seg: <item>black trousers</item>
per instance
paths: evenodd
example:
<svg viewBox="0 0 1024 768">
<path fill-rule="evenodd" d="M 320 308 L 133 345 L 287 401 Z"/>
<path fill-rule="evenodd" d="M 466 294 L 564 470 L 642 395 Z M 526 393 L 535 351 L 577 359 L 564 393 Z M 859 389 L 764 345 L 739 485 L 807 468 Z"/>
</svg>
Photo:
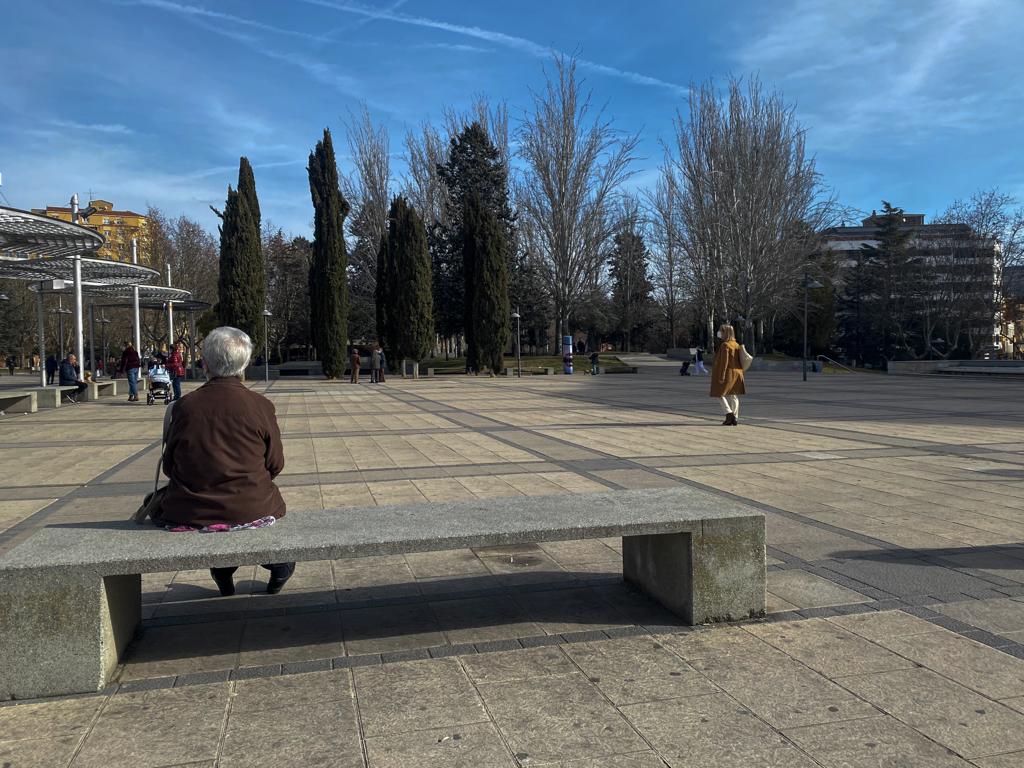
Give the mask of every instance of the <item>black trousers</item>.
<svg viewBox="0 0 1024 768">
<path fill-rule="evenodd" d="M 286 575 L 288 571 L 294 568 L 295 562 L 289 563 L 265 564 L 260 567 L 270 571 L 272 577 L 278 577 Z M 231 576 L 236 572 L 238 567 L 233 567 L 211 568 L 212 572 L 219 575 Z"/>
</svg>

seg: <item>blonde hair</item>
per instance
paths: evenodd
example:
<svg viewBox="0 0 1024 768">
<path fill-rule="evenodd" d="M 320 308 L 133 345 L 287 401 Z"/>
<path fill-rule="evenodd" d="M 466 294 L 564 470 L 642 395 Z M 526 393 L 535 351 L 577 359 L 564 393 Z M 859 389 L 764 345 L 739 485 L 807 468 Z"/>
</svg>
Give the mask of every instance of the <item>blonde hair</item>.
<svg viewBox="0 0 1024 768">
<path fill-rule="evenodd" d="M 733 326 L 729 324 L 722 324 L 719 329 L 722 341 L 735 340 L 735 332 Z"/>
</svg>

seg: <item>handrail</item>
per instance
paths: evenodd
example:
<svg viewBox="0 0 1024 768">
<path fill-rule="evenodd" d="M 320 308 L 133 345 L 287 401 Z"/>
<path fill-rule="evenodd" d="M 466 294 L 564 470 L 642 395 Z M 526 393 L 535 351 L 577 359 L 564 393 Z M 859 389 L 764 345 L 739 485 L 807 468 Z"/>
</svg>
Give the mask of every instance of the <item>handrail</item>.
<svg viewBox="0 0 1024 768">
<path fill-rule="evenodd" d="M 857 371 L 846 366 L 824 355 L 818 354 L 815 359 L 820 360 L 826 361 L 835 366 L 843 369 L 852 373 L 856 373 Z"/>
</svg>

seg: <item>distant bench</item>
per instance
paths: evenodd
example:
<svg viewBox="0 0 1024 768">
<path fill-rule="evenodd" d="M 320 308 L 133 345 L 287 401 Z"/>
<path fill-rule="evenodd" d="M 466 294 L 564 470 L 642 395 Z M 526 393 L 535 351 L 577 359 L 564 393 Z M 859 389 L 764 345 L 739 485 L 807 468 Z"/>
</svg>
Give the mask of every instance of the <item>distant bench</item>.
<svg viewBox="0 0 1024 768">
<path fill-rule="evenodd" d="M 32 390 L 0 390 L 0 414 L 5 413 L 35 413 L 38 409 L 38 395 L 36 391 Z"/>
<path fill-rule="evenodd" d="M 102 379 L 89 382 L 87 387 L 84 393 L 86 401 L 93 401 L 102 396 L 116 396 L 118 392 L 118 381 L 110 379 Z"/>
<path fill-rule="evenodd" d="M 129 522 L 56 524 L 38 531 L 0 559 L 0 699 L 50 696 L 95 691 L 104 688 L 141 621 L 141 574 L 234 565 L 319 560 L 622 536 L 624 578 L 689 623 L 740 620 L 765 614 L 765 518 L 760 512 L 695 488 L 666 489 L 422 504 L 381 508 L 292 511 L 274 527 L 241 532 L 202 535 L 170 532 Z"/>
</svg>

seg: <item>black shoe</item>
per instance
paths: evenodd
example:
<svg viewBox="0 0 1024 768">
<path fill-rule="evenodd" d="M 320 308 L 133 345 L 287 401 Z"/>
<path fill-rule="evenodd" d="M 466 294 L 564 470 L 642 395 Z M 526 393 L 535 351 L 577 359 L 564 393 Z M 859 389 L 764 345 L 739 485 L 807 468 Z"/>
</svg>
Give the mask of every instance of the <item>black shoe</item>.
<svg viewBox="0 0 1024 768">
<path fill-rule="evenodd" d="M 726 415 L 725 419 L 722 424 L 726 426 L 734 426 L 738 424 L 738 422 L 734 413 L 731 412 Z"/>
<path fill-rule="evenodd" d="M 210 571 L 213 578 L 219 589 L 221 596 L 233 596 L 235 593 L 235 586 L 233 580 L 233 575 L 237 568 L 211 568 Z"/>
<path fill-rule="evenodd" d="M 295 569 L 295 562 L 290 563 L 276 564 L 270 567 L 271 574 L 266 590 L 268 594 L 278 594 L 293 574 Z"/>
</svg>

